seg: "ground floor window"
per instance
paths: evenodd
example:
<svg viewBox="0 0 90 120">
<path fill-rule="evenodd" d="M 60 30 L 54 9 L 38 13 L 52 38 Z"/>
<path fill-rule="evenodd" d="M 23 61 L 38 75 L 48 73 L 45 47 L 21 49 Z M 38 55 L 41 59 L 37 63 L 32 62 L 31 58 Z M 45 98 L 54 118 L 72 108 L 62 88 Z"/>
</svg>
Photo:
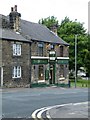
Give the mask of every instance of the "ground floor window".
<svg viewBox="0 0 90 120">
<path fill-rule="evenodd" d="M 14 66 L 13 68 L 12 77 L 15 78 L 21 78 L 21 66 Z"/>
<path fill-rule="evenodd" d="M 43 65 L 39 65 L 39 80 L 43 80 L 44 78 L 44 69 Z"/>
<path fill-rule="evenodd" d="M 60 77 L 64 77 L 64 65 L 60 65 Z"/>
</svg>

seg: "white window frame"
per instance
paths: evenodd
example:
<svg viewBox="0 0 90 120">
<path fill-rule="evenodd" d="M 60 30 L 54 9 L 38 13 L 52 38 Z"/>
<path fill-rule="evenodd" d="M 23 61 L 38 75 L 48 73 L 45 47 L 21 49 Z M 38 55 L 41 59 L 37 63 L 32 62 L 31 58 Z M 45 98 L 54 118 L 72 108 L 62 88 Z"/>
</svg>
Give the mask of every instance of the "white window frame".
<svg viewBox="0 0 90 120">
<path fill-rule="evenodd" d="M 15 66 L 13 67 L 12 78 L 21 78 L 21 66 Z"/>
<path fill-rule="evenodd" d="M 21 56 L 21 45 L 19 44 L 13 44 L 13 55 L 16 56 Z"/>
</svg>

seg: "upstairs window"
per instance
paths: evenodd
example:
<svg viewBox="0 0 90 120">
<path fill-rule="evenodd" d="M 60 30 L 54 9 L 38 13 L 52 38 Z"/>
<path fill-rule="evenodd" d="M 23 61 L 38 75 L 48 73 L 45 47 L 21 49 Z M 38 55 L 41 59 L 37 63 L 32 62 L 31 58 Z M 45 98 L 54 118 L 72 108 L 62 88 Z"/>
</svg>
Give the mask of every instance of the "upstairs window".
<svg viewBox="0 0 90 120">
<path fill-rule="evenodd" d="M 52 43 L 50 46 L 50 48 L 54 50 L 54 46 L 55 47 Z"/>
<path fill-rule="evenodd" d="M 13 72 L 12 75 L 13 73 L 12 77 L 15 78 L 21 78 L 21 67 L 19 66 L 14 66 L 13 68 Z"/>
<path fill-rule="evenodd" d="M 39 56 L 43 56 L 43 43 L 38 43 L 38 54 Z"/>
<path fill-rule="evenodd" d="M 20 56 L 21 54 L 21 45 L 19 44 L 13 44 L 13 55 L 16 56 Z"/>
<path fill-rule="evenodd" d="M 60 46 L 60 56 L 63 57 L 63 46 Z"/>
</svg>

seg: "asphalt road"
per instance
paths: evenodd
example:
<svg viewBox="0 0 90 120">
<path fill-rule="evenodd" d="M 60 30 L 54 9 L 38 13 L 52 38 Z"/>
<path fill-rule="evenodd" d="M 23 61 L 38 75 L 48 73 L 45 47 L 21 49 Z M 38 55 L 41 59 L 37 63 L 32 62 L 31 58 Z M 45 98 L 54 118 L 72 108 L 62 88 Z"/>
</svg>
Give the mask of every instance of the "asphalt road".
<svg viewBox="0 0 90 120">
<path fill-rule="evenodd" d="M 37 109 L 44 107 L 56 105 L 71 103 L 85 102 L 88 101 L 88 89 L 86 88 L 81 89 L 79 88 L 65 88 L 67 89 L 59 88 L 55 88 L 49 87 L 51 88 L 33 88 L 17 89 L 4 89 L 3 92 L 0 92 L 2 95 L 2 110 L 3 118 L 31 118 L 31 114 Z"/>
</svg>

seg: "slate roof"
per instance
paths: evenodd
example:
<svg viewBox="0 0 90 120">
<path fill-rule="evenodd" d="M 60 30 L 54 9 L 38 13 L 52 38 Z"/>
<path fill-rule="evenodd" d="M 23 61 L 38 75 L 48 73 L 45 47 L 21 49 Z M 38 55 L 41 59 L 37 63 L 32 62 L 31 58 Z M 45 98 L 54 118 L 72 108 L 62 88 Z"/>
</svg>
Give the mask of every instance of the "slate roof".
<svg viewBox="0 0 90 120">
<path fill-rule="evenodd" d="M 18 34 L 12 30 L 8 29 L 7 26 L 8 28 L 7 24 L 5 27 L 7 27 L 3 29 L 1 25 L 2 23 L 0 25 L 0 38 L 2 37 L 4 39 L 9 39 L 18 40 L 22 41 L 31 42 L 30 39 L 34 41 L 49 42 L 49 43 L 58 44 L 66 45 L 68 46 L 69 44 L 63 40 L 58 36 L 57 36 L 45 26 L 40 24 L 31 22 L 24 20 L 21 19 L 20 24 L 21 24 L 20 27 L 20 33 L 22 34 Z M 5 19 L 5 20 L 8 24 L 9 21 L 9 17 L 7 16 L 6 16 L 0 14 L 0 22 L 2 18 Z M 2 36 L 1 34 L 2 31 Z"/>
<path fill-rule="evenodd" d="M 30 40 L 26 39 L 21 35 L 13 31 L 14 30 L 0 28 L 0 37 L 1 39 L 12 40 L 20 41 L 25 42 L 23 41 L 27 42 L 30 42 Z"/>
<path fill-rule="evenodd" d="M 30 36 L 32 40 L 41 41 L 53 43 L 58 44 L 70 45 L 67 43 L 59 37 L 57 36 L 46 27 L 46 26 L 36 23 L 28 22 L 30 21 L 21 20 L 21 33 L 24 35 L 29 35 Z"/>
<path fill-rule="evenodd" d="M 3 16 L 5 15 L 0 14 L 0 38 L 2 39 L 11 40 L 22 41 L 29 42 L 31 41 L 25 38 L 21 35 L 10 29 L 9 28 L 9 21 L 8 16 Z M 3 22 L 4 19 L 4 24 Z M 3 27 L 3 25 L 4 25 L 4 26 Z"/>
</svg>

